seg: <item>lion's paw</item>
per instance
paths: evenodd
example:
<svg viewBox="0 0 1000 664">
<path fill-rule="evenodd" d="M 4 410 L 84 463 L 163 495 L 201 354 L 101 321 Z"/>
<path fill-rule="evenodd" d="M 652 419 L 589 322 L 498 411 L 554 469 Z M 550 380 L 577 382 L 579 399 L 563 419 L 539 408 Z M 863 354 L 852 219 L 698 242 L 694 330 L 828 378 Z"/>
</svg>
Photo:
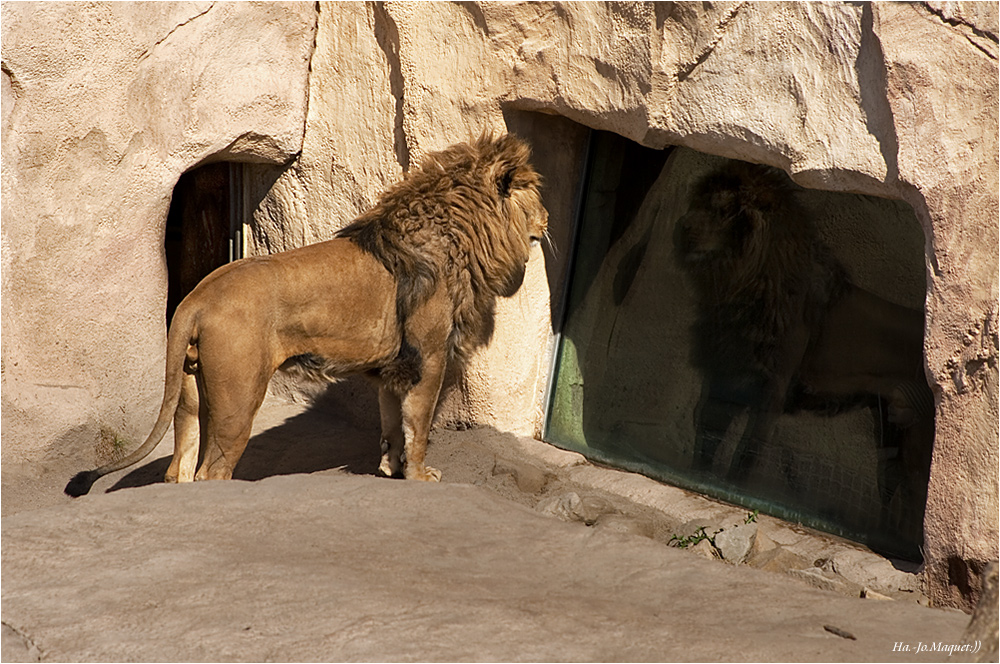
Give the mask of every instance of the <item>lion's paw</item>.
<svg viewBox="0 0 1000 664">
<path fill-rule="evenodd" d="M 424 466 L 420 470 L 407 473 L 407 479 L 432 482 L 440 482 L 442 476 L 441 471 L 438 470 L 429 466 Z"/>
<path fill-rule="evenodd" d="M 387 457 L 383 457 L 377 470 L 377 474 L 390 478 L 399 478 L 403 477 L 402 466 L 399 462 L 394 463 Z"/>
</svg>

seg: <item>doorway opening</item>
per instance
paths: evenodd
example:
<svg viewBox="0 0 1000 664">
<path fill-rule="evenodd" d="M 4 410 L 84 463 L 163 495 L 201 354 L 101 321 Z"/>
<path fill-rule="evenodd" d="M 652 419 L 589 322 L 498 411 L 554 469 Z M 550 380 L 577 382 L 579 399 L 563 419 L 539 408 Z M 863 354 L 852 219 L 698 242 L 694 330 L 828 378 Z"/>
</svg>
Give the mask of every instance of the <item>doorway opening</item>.
<svg viewBox="0 0 1000 664">
<path fill-rule="evenodd" d="M 168 273 L 168 293 L 166 317 L 168 324 L 181 300 L 206 276 L 215 269 L 244 255 L 244 229 L 253 215 L 248 203 L 245 164 L 233 162 L 215 162 L 195 168 L 183 174 L 175 186 L 168 214 L 164 242 Z"/>
</svg>

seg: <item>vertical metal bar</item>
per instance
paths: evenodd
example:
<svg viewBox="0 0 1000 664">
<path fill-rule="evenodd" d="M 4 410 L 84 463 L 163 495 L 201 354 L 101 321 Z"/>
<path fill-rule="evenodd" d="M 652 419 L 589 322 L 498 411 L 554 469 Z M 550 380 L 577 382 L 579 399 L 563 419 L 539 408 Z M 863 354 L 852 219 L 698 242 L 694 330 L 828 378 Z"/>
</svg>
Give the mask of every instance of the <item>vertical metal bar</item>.
<svg viewBox="0 0 1000 664">
<path fill-rule="evenodd" d="M 228 250 L 228 262 L 235 260 L 235 244 L 234 240 L 237 212 L 236 208 L 237 202 L 237 198 L 234 184 L 236 180 L 235 167 L 235 163 L 228 163 L 228 181 L 229 215 Z"/>
<path fill-rule="evenodd" d="M 241 211 L 239 223 L 237 230 L 238 244 L 238 254 L 241 259 L 245 257 L 246 240 L 245 231 L 250 221 L 252 210 L 250 210 L 249 193 L 248 170 L 245 163 L 239 164 L 241 197 Z"/>
</svg>

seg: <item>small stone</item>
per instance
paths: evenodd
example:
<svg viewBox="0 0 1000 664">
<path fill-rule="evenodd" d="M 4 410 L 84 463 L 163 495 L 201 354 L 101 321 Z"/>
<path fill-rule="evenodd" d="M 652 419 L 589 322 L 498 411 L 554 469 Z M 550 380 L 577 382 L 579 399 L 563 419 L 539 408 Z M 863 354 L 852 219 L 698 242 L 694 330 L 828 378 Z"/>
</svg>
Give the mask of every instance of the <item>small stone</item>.
<svg viewBox="0 0 1000 664">
<path fill-rule="evenodd" d="M 536 511 L 556 517 L 566 521 L 575 521 L 582 522 L 588 525 L 593 525 L 602 515 L 617 512 L 610 502 L 599 496 L 587 494 L 581 496 L 575 492 L 569 492 L 555 496 L 551 496 L 540 501 L 536 506 Z"/>
<path fill-rule="evenodd" d="M 748 558 L 752 558 L 761 555 L 778 547 L 779 545 L 759 528 L 753 544 Z"/>
<path fill-rule="evenodd" d="M 688 550 L 701 557 L 711 560 L 716 560 L 720 559 L 720 555 L 717 549 L 706 538 L 688 549 Z"/>
<path fill-rule="evenodd" d="M 765 571 L 784 573 L 809 567 L 808 561 L 802 556 L 780 546 L 761 553 L 752 555 L 747 561 L 749 565 Z"/>
<path fill-rule="evenodd" d="M 890 561 L 869 552 L 852 549 L 840 550 L 832 556 L 823 567 L 852 583 L 881 592 L 890 591 L 904 591 L 919 592 L 921 579 L 919 574 L 911 573 L 897 569 Z"/>
<path fill-rule="evenodd" d="M 824 572 L 821 568 L 811 567 L 806 569 L 794 570 L 790 572 L 791 575 L 804 581 L 817 588 L 841 593 L 845 593 L 849 590 L 849 586 L 844 580 Z"/>
<path fill-rule="evenodd" d="M 535 510 L 540 513 L 555 517 L 565 521 L 578 521 L 583 519 L 577 518 L 582 504 L 582 501 L 578 493 L 573 492 L 569 492 L 564 494 L 554 496 L 550 496 L 542 500 L 536 505 Z"/>
<path fill-rule="evenodd" d="M 884 601 L 891 601 L 894 599 L 890 597 L 872 590 L 866 587 L 863 587 L 860 594 L 860 598 L 869 599 Z"/>
<path fill-rule="evenodd" d="M 733 564 L 740 564 L 746 560 L 752 548 L 758 532 L 758 525 L 754 522 L 726 527 L 714 536 L 714 543 L 723 559 Z"/>
</svg>

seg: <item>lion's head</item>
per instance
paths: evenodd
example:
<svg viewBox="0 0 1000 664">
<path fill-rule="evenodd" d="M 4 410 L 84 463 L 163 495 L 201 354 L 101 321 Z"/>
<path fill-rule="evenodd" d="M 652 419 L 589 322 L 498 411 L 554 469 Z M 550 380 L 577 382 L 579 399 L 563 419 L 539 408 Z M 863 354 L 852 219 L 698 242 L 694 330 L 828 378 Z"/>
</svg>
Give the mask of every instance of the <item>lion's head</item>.
<svg viewBox="0 0 1000 664">
<path fill-rule="evenodd" d="M 786 217 L 788 212 L 795 209 L 793 186 L 785 174 L 774 168 L 741 162 L 733 162 L 727 166 L 700 179 L 694 186 L 689 209 L 678 221 L 675 242 L 680 259 L 692 269 L 711 269 L 711 265 L 721 262 L 757 263 L 763 259 L 769 245 L 782 239 L 774 234 L 781 233 L 790 225 L 784 224 L 772 229 L 770 220 L 776 213 Z"/>
<path fill-rule="evenodd" d="M 515 293 L 522 283 L 532 247 L 538 244 L 546 234 L 548 215 L 541 201 L 540 190 L 541 178 L 530 164 L 530 150 L 525 142 L 510 134 L 497 138 L 485 134 L 474 142 L 458 144 L 440 152 L 431 154 L 422 162 L 420 175 L 413 178 L 439 183 L 443 181 L 449 185 L 441 200 L 450 214 L 448 234 L 457 248 L 465 254 L 476 283 L 494 295 L 509 297 Z"/>
<path fill-rule="evenodd" d="M 820 238 L 811 220 L 811 216 L 798 199 L 799 189 L 784 172 L 771 167 L 735 161 L 699 179 L 692 189 L 689 210 L 677 221 L 674 242 L 679 259 L 703 295 L 714 301 L 752 297 L 768 299 L 774 304 L 787 300 L 789 288 L 812 299 L 826 301 L 846 279 L 844 268 Z"/>
<path fill-rule="evenodd" d="M 530 163 L 530 148 L 520 139 L 510 134 L 498 137 L 485 134 L 475 141 L 457 144 L 427 156 L 399 182 L 384 193 L 377 205 L 340 233 L 377 257 L 398 280 L 398 308 L 401 319 L 431 295 L 443 279 L 454 303 L 453 351 L 462 359 L 492 336 L 495 297 L 513 295 L 523 282 L 532 247 L 545 238 L 548 219 L 540 194 L 541 179 Z"/>
<path fill-rule="evenodd" d="M 765 166 L 735 161 L 698 179 L 692 190 L 689 209 L 677 222 L 674 241 L 677 254 L 696 287 L 700 312 L 695 350 L 701 366 L 741 366 L 753 359 L 758 369 L 771 366 L 774 357 L 774 339 L 781 339 L 793 325 L 819 318 L 830 301 L 842 293 L 848 280 L 846 271 L 817 233 L 807 209 L 797 200 L 798 189 L 781 170 Z"/>
</svg>

